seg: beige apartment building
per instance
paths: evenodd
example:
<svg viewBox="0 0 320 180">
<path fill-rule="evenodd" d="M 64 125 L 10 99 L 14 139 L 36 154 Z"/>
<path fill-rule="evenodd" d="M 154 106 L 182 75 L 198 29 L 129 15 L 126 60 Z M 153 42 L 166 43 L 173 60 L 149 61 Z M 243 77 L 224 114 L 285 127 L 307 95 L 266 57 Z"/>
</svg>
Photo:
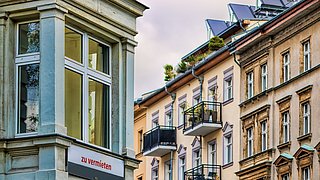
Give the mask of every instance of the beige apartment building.
<svg viewBox="0 0 320 180">
<path fill-rule="evenodd" d="M 319 180 L 320 160 L 319 152 L 320 144 L 319 118 L 320 114 L 319 104 L 320 100 L 319 96 L 320 60 L 319 42 L 320 36 L 320 2 L 316 0 L 304 0 L 295 4 L 288 10 L 231 44 L 232 52 L 237 55 L 241 68 L 240 99 L 241 138 L 240 145 L 240 170 L 236 172 L 240 179 L 247 180 L 265 179 L 296 180 Z"/>
<path fill-rule="evenodd" d="M 317 118 L 320 114 L 318 107 L 320 86 L 319 81 L 320 53 L 317 49 L 320 37 L 320 0 L 303 0 L 294 2 L 275 0 L 268 2 L 286 2 L 285 6 L 271 6 L 263 1 L 258 7 L 229 5 L 231 9 L 238 9 L 232 13 L 238 20 L 217 34 L 213 29 L 213 34 L 222 38 L 226 41 L 226 46 L 208 55 L 190 70 L 170 81 L 165 86 L 139 102 L 137 106 L 145 110 L 146 114 L 146 121 L 144 138 L 140 139 L 135 135 L 136 142 L 143 141 L 143 147 L 142 152 L 145 157 L 144 172 L 136 171 L 135 178 L 160 180 L 219 179 L 264 180 L 268 179 L 291 180 L 320 180 L 320 132 L 318 128 Z M 205 52 L 206 43 L 187 55 L 188 56 Z M 246 9 L 255 12 L 252 17 L 244 16 Z M 212 25 L 218 27 L 220 22 L 216 21 Z M 260 16 L 273 14 L 272 18 Z M 241 13 L 236 12 L 241 8 Z"/>
<path fill-rule="evenodd" d="M 238 164 L 239 151 L 233 147 L 239 147 L 240 137 L 233 134 L 240 134 L 239 123 L 240 112 L 238 107 L 239 101 L 239 93 L 235 92 L 233 87 L 240 86 L 240 69 L 235 63 L 229 52 L 225 47 L 217 52 L 210 54 L 203 65 L 196 66 L 194 70 L 190 70 L 176 80 L 169 82 L 166 87 L 162 88 L 139 103 L 139 108 L 146 108 L 146 126 L 142 128 L 140 121 L 145 121 L 137 114 L 136 119 L 137 134 L 135 136 L 136 141 L 141 142 L 141 130 L 144 129 L 143 150 L 143 154 L 145 162 L 135 173 L 136 180 L 145 179 L 161 179 L 165 180 L 174 179 L 185 179 L 185 171 L 187 178 L 195 179 L 200 176 L 217 178 L 222 176 L 228 179 L 236 179 L 236 174 L 227 172 L 234 172 L 239 169 Z M 141 151 L 137 154 L 137 158 L 141 155 Z M 145 169 L 145 172 L 141 172 L 140 169 Z M 201 84 L 197 78 L 203 83 Z"/>
</svg>

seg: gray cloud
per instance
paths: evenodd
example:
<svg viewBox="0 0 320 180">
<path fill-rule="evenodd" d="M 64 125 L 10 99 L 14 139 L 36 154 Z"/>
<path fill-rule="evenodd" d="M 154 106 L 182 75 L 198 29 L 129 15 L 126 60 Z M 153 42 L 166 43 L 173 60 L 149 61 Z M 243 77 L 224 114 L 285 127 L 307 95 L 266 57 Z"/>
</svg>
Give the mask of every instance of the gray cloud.
<svg viewBox="0 0 320 180">
<path fill-rule="evenodd" d="M 162 87 L 164 85 L 163 76 L 163 65 L 168 64 L 176 65 L 182 57 L 190 52 L 197 47 L 204 43 L 207 39 L 207 32 L 205 24 L 205 19 L 217 19 L 228 20 L 229 16 L 228 13 L 227 4 L 231 2 L 255 5 L 255 0 L 182 0 L 138 0 L 151 8 L 146 11 L 143 17 L 138 19 L 137 28 L 139 34 L 135 37 L 139 44 L 136 49 L 135 62 L 135 97 L 139 97 L 143 93 Z"/>
</svg>

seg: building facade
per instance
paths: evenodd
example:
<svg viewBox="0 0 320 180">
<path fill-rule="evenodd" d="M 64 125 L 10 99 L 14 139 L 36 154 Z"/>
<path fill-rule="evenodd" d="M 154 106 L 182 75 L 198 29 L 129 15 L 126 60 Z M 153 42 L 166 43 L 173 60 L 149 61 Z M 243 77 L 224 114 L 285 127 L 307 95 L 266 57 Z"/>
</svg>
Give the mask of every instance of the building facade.
<svg viewBox="0 0 320 180">
<path fill-rule="evenodd" d="M 319 180 L 319 146 L 320 136 L 317 126 L 319 113 L 319 85 L 318 81 L 319 75 L 319 53 L 317 49 L 320 36 L 319 28 L 320 24 L 319 20 L 320 14 L 319 9 L 320 5 L 319 1 L 304 0 L 297 3 L 274 19 L 266 23 L 233 44 L 234 52 L 238 57 L 241 67 L 241 84 L 240 88 L 241 130 L 241 151 L 240 170 L 236 173 L 240 179 L 250 180 L 263 179 L 296 180 Z"/>
<path fill-rule="evenodd" d="M 145 161 L 145 166 L 137 169 L 135 179 L 162 179 L 166 180 L 173 179 L 181 180 L 186 178 L 189 179 L 195 179 L 200 177 L 211 178 L 219 178 L 234 179 L 237 175 L 227 172 L 234 172 L 238 170 L 239 153 L 235 148 L 240 146 L 240 137 L 233 134 L 239 134 L 239 118 L 240 112 L 238 107 L 239 101 L 239 94 L 232 88 L 240 85 L 239 70 L 229 53 L 226 49 L 222 49 L 219 53 L 213 53 L 211 58 L 208 58 L 208 63 L 203 66 L 199 66 L 194 72 L 194 77 L 191 70 L 177 81 L 169 83 L 166 87 L 161 89 L 145 99 L 138 103 L 139 107 L 146 109 L 146 123 L 143 142 L 143 153 Z M 136 143 L 141 142 L 140 136 L 140 132 L 137 128 Z M 146 169 L 144 173 L 139 173 L 140 168 Z M 197 78 L 197 76 L 201 79 L 202 85 Z M 142 154 L 137 154 L 138 158 Z M 138 129 L 138 121 L 136 125 Z"/>
<path fill-rule="evenodd" d="M 133 140 L 133 70 L 136 27 L 136 18 L 140 16 L 147 7 L 134 0 L 124 1 L 104 1 L 100 0 L 90 1 L 67 0 L 19 1 L 7 0 L 0 2 L 0 97 L 0 124 L 1 128 L 0 139 L 0 179 L 37 179 L 41 180 L 52 179 L 133 179 L 133 171 L 138 165 L 139 161 L 135 159 Z"/>
</svg>

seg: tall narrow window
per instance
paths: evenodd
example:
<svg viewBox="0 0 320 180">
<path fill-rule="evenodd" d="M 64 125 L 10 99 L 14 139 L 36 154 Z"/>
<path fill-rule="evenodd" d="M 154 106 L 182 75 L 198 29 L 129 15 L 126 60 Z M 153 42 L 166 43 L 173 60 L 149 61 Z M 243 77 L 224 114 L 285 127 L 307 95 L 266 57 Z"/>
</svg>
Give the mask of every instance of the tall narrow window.
<svg viewBox="0 0 320 180">
<path fill-rule="evenodd" d="M 111 91 L 110 62 L 110 47 L 107 45 L 99 41 L 88 36 L 88 34 L 80 32 L 72 28 L 66 27 L 65 30 L 65 62 L 66 66 L 65 75 L 65 124 L 68 130 L 67 134 L 78 139 L 82 139 L 86 142 L 107 148 L 110 148 L 110 121 L 111 101 L 110 103 Z"/>
<path fill-rule="evenodd" d="M 310 41 L 306 41 L 308 42 L 303 43 L 303 61 L 304 71 L 306 71 L 310 69 L 310 63 L 311 65 L 310 60 Z"/>
<path fill-rule="evenodd" d="M 232 85 L 232 78 L 228 78 L 230 79 L 225 80 L 224 97 L 225 101 L 227 101 L 233 98 Z"/>
<path fill-rule="evenodd" d="M 253 155 L 253 128 L 249 128 L 248 130 L 247 128 L 247 153 L 248 151 L 247 156 L 249 157 Z"/>
<path fill-rule="evenodd" d="M 263 151 L 267 150 L 267 132 L 268 134 L 267 129 L 267 122 L 266 120 L 262 122 L 261 125 L 261 151 Z"/>
<path fill-rule="evenodd" d="M 185 168 L 186 164 L 185 160 L 185 156 L 181 156 L 183 157 L 179 157 L 179 168 L 178 172 L 179 170 L 178 180 L 184 180 L 185 179 L 184 176 Z"/>
<path fill-rule="evenodd" d="M 39 22 L 31 22 L 25 23 L 18 24 L 18 35 L 17 52 L 15 61 L 16 65 L 16 75 L 17 79 L 16 83 L 17 91 L 16 102 L 17 108 L 17 121 L 16 134 L 22 134 L 33 133 L 37 132 L 40 117 L 39 116 L 39 103 L 40 99 L 39 82 L 39 69 L 40 57 L 39 53 L 40 49 L 40 41 L 39 37 L 40 31 L 40 26 Z"/>
<path fill-rule="evenodd" d="M 254 85 L 253 76 L 253 72 L 249 72 L 247 75 L 247 97 L 249 100 L 252 96 L 253 98 L 254 92 Z"/>
<path fill-rule="evenodd" d="M 228 164 L 232 162 L 232 136 L 230 135 L 226 135 L 224 138 L 224 164 Z"/>
<path fill-rule="evenodd" d="M 283 54 L 283 82 L 285 82 L 289 80 L 290 78 L 290 56 L 288 51 L 287 53 Z"/>
<path fill-rule="evenodd" d="M 210 142 L 208 145 L 208 164 L 211 165 L 216 165 L 217 163 L 217 157 L 216 146 L 216 142 L 214 141 L 215 142 Z"/>
<path fill-rule="evenodd" d="M 199 150 L 195 150 L 193 153 L 193 167 L 196 167 L 200 165 L 200 151 Z"/>
<path fill-rule="evenodd" d="M 304 135 L 310 133 L 310 105 L 308 101 L 307 103 L 305 103 L 302 105 L 303 109 L 303 133 Z"/>
<path fill-rule="evenodd" d="M 142 152 L 143 148 L 143 132 L 141 129 L 138 133 L 138 135 L 139 143 L 138 141 L 139 147 L 138 151 L 141 152 Z"/>
<path fill-rule="evenodd" d="M 172 111 L 171 110 L 167 112 L 166 111 L 165 118 L 165 122 L 166 126 L 173 126 L 172 117 Z"/>
<path fill-rule="evenodd" d="M 283 125 L 282 123 L 283 137 L 283 143 L 289 142 L 290 138 L 290 131 L 289 120 L 290 122 L 289 117 L 289 112 L 284 112 L 282 115 L 282 119 L 283 123 L 282 121 Z"/>
<path fill-rule="evenodd" d="M 311 179 L 310 168 L 311 167 L 306 167 L 302 169 L 302 180 L 310 180 Z"/>
<path fill-rule="evenodd" d="M 265 64 L 261 66 L 261 90 L 262 92 L 266 90 L 267 90 L 268 84 L 268 75 L 267 64 Z"/>
</svg>

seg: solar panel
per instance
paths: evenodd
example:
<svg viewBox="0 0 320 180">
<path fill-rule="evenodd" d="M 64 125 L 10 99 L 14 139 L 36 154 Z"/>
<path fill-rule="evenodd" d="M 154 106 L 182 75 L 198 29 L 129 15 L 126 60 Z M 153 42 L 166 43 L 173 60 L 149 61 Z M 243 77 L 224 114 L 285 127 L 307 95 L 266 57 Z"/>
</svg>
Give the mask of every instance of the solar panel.
<svg viewBox="0 0 320 180">
<path fill-rule="evenodd" d="M 225 23 L 227 22 L 220 20 L 216 20 L 208 19 L 206 20 L 212 32 L 215 36 L 219 34 L 224 31 L 224 30 L 228 28 L 228 23 Z"/>
<path fill-rule="evenodd" d="M 265 5 L 269 5 L 273 6 L 284 7 L 284 5 L 282 1 L 280 0 L 261 0 L 261 3 Z"/>
<path fill-rule="evenodd" d="M 229 6 L 235 15 L 238 21 L 241 19 L 254 19 L 255 17 L 254 13 L 251 8 L 251 7 L 247 5 L 235 4 L 229 4 Z"/>
</svg>

